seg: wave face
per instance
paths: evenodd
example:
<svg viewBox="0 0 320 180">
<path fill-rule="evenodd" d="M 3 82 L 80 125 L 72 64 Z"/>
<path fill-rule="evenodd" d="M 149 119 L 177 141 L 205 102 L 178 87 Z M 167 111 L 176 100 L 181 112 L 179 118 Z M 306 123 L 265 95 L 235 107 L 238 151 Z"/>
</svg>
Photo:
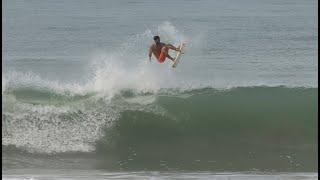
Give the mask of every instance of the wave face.
<svg viewBox="0 0 320 180">
<path fill-rule="evenodd" d="M 2 121 L 2 144 L 5 152 L 11 151 L 13 147 L 25 153 L 59 155 L 83 152 L 91 154 L 104 160 L 97 165 L 102 168 L 116 168 L 139 169 L 146 167 L 153 169 L 165 169 L 176 168 L 180 169 L 249 170 L 259 169 L 270 170 L 315 170 L 316 165 L 317 139 L 317 88 L 302 88 L 270 87 L 262 86 L 260 87 L 241 87 L 221 90 L 210 88 L 205 88 L 189 90 L 169 89 L 162 89 L 156 92 L 138 92 L 128 89 L 115 94 L 112 98 L 108 98 L 98 93 L 70 94 L 35 88 L 12 88 L 4 93 Z"/>
</svg>

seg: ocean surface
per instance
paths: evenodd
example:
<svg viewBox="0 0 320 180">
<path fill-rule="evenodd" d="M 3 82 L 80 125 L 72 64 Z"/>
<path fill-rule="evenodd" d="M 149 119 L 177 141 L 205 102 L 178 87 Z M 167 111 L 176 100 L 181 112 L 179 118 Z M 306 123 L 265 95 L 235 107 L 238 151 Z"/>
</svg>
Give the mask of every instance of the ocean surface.
<svg viewBox="0 0 320 180">
<path fill-rule="evenodd" d="M 164 0 L 98 0 L 94 1 L 76 0 L 3 0 L 2 12 L 2 179 L 220 179 L 318 179 L 318 75 L 318 2 L 314 0 Z M 148 61 L 148 49 L 154 35 L 159 35 L 163 42 L 178 45 L 181 41 L 186 43 L 185 53 L 176 69 L 172 68 L 169 60 L 162 64 L 153 59 Z M 169 52 L 173 57 L 176 52 Z"/>
</svg>

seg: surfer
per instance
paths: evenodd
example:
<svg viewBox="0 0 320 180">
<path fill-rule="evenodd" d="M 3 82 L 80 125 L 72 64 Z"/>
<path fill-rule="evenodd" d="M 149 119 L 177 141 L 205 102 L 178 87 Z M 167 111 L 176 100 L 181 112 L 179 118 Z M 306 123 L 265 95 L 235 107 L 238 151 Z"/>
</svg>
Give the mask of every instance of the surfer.
<svg viewBox="0 0 320 180">
<path fill-rule="evenodd" d="M 154 36 L 153 39 L 155 43 L 150 46 L 149 51 L 149 60 L 151 63 L 152 52 L 154 55 L 160 63 L 162 63 L 164 62 L 166 58 L 168 58 L 173 61 L 174 61 L 174 58 L 171 57 L 168 52 L 170 48 L 171 49 L 176 51 L 180 51 L 179 47 L 177 47 L 177 48 L 170 44 L 167 44 L 160 42 L 160 37 L 158 36 Z"/>
</svg>

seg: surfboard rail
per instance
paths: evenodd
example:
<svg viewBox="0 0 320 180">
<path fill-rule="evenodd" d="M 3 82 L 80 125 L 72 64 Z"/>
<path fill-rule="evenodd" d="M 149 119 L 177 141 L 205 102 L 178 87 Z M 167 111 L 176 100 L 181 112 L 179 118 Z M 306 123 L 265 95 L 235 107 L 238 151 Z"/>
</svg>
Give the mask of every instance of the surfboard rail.
<svg viewBox="0 0 320 180">
<path fill-rule="evenodd" d="M 185 43 L 180 43 L 179 48 L 180 51 L 177 52 L 176 57 L 175 57 L 173 62 L 172 67 L 173 68 L 177 67 L 177 63 L 178 64 L 180 59 L 181 59 L 182 54 L 185 54 L 182 52 L 185 46 Z"/>
</svg>

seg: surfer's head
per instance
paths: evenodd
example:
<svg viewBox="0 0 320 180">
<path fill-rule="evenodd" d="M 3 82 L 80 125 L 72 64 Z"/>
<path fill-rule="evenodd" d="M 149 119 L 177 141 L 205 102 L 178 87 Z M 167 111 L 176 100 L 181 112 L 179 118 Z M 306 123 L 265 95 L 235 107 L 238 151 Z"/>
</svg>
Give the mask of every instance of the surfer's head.
<svg viewBox="0 0 320 180">
<path fill-rule="evenodd" d="M 160 43 L 160 37 L 158 36 L 154 36 L 153 39 L 155 42 L 156 43 Z"/>
</svg>

